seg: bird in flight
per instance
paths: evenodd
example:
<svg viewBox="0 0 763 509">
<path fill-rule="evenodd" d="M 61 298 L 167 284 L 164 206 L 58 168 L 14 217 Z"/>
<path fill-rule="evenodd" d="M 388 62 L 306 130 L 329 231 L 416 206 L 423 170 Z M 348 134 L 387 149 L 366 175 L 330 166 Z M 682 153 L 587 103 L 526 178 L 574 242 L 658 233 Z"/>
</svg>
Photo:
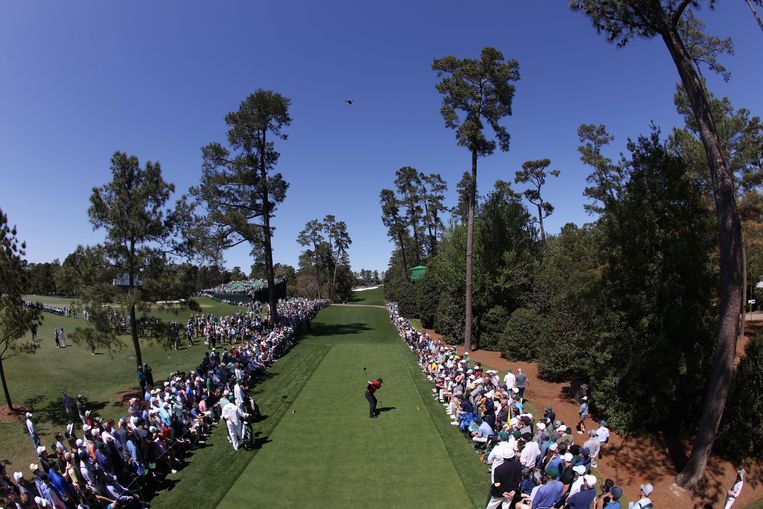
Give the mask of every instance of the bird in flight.
<svg viewBox="0 0 763 509">
<path fill-rule="evenodd" d="M 352 105 L 353 101 L 352 99 L 346 99 L 343 101 L 350 105 Z"/>
</svg>

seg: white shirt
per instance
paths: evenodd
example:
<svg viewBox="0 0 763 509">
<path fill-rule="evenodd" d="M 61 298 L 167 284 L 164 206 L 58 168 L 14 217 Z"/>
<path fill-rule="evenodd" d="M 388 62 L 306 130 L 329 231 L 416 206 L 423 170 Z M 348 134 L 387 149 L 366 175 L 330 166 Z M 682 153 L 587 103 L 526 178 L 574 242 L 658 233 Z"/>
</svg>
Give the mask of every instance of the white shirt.
<svg viewBox="0 0 763 509">
<path fill-rule="evenodd" d="M 529 441 L 525 446 L 520 456 L 520 461 L 523 466 L 527 468 L 533 468 L 540 453 L 540 450 L 537 443 L 533 441 Z"/>
<path fill-rule="evenodd" d="M 243 390 L 240 385 L 241 384 L 236 383 L 234 387 L 234 396 L 236 400 L 236 403 L 239 405 L 243 404 L 244 400 L 244 397 Z"/>
<path fill-rule="evenodd" d="M 240 417 L 243 417 L 244 415 L 234 403 L 229 401 L 222 409 L 221 415 L 230 423 L 236 426 L 240 426 L 241 424 Z"/>
<path fill-rule="evenodd" d="M 640 509 L 650 504 L 651 504 L 651 500 L 647 497 L 643 497 L 645 498 L 641 498 L 638 502 L 630 502 L 629 505 L 629 509 Z"/>
<path fill-rule="evenodd" d="M 572 484 L 570 489 L 569 496 L 571 496 L 579 492 L 584 481 L 584 476 L 579 476 Z"/>
<path fill-rule="evenodd" d="M 34 424 L 31 419 L 27 418 L 26 421 L 26 426 L 28 431 L 30 435 L 36 435 L 37 433 L 36 428 Z"/>
<path fill-rule="evenodd" d="M 495 469 L 499 466 L 505 461 L 504 459 L 503 452 L 507 450 L 513 450 L 513 445 L 509 442 L 505 442 L 501 441 L 493 449 L 488 456 L 488 462 L 492 462 L 491 465 L 491 482 L 495 481 L 494 480 L 494 473 Z"/>
<path fill-rule="evenodd" d="M 509 391 L 510 390 L 515 386 L 516 381 L 516 377 L 513 373 L 509 372 L 508 371 L 504 378 L 504 383 Z"/>
<path fill-rule="evenodd" d="M 596 431 L 596 433 L 600 443 L 606 443 L 610 435 L 609 429 L 604 426 L 600 426 Z"/>
</svg>

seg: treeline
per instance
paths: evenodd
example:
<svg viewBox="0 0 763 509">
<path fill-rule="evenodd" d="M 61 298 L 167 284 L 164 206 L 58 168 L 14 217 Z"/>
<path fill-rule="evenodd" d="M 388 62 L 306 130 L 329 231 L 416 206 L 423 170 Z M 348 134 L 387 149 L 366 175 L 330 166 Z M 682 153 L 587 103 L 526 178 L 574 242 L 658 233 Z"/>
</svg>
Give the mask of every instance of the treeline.
<svg viewBox="0 0 763 509">
<path fill-rule="evenodd" d="M 79 246 L 74 252 L 66 257 L 62 263 L 56 258 L 52 262 L 38 263 L 26 263 L 25 268 L 27 275 L 27 285 L 24 292 L 30 294 L 71 297 L 76 296 L 78 286 L 79 268 L 88 248 Z M 180 298 L 199 291 L 232 281 L 246 279 L 250 277 L 242 271 L 240 267 L 234 267 L 230 269 L 216 265 L 198 265 L 190 263 L 174 263 L 167 260 L 153 266 L 152 275 L 160 274 L 162 279 L 173 277 L 182 282 L 182 287 L 189 289 L 172 298 Z M 100 263 L 95 266 L 103 269 L 99 279 L 109 281 L 119 276 L 111 269 L 107 260 L 103 257 Z"/>
<path fill-rule="evenodd" d="M 607 151 L 614 137 L 601 125 L 582 125 L 579 130 L 581 160 L 591 169 L 585 194 L 592 222 L 582 226 L 567 224 L 556 234 L 542 236 L 541 221 L 554 210 L 542 195 L 543 180 L 552 175 L 547 161 L 529 161 L 515 176 L 513 183 L 498 180 L 490 191 L 476 199 L 473 256 L 473 347 L 500 351 L 506 358 L 538 362 L 540 377 L 554 381 L 577 379 L 588 384 L 593 408 L 623 434 L 660 431 L 676 437 L 694 433 L 701 412 L 713 360 L 718 319 L 719 245 L 713 210 L 713 193 L 697 132 L 680 87 L 675 97 L 678 110 L 686 117 L 686 127 L 664 136 L 657 127 L 627 143 L 627 152 L 615 160 Z M 385 278 L 385 298 L 397 301 L 404 316 L 421 318 L 422 326 L 433 329 L 454 345 L 464 342 L 467 220 L 464 214 L 466 193 L 459 193 L 459 202 L 452 210 L 451 219 L 432 255 L 425 258 L 426 276 L 414 282 L 402 251 L 415 248 L 411 225 L 389 232 L 396 245 Z M 711 96 L 713 110 L 734 170 L 746 248 L 747 297 L 763 298 L 755 284 L 763 274 L 763 209 L 759 189 L 763 172 L 763 127 L 758 117 Z M 751 399 L 749 388 L 762 386 L 762 339 L 753 339 L 733 381 L 718 441 L 723 452 L 737 458 L 761 455 L 751 447 L 763 434 L 755 425 L 763 417 L 761 404 Z M 511 185 L 532 183 L 522 194 Z M 389 206 L 382 197 L 382 211 L 386 219 Z M 746 439 L 739 439 L 738 429 L 745 428 Z"/>
</svg>

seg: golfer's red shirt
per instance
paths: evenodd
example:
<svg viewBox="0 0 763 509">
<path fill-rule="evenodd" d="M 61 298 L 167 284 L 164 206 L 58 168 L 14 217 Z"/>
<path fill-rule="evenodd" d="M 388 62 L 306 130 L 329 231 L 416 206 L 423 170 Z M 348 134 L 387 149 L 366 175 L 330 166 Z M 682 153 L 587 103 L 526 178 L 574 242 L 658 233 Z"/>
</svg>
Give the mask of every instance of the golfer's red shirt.
<svg viewBox="0 0 763 509">
<path fill-rule="evenodd" d="M 370 381 L 367 387 L 367 392 L 368 390 L 369 394 L 374 394 L 375 391 L 381 388 L 382 384 L 381 382 L 375 381 Z"/>
</svg>

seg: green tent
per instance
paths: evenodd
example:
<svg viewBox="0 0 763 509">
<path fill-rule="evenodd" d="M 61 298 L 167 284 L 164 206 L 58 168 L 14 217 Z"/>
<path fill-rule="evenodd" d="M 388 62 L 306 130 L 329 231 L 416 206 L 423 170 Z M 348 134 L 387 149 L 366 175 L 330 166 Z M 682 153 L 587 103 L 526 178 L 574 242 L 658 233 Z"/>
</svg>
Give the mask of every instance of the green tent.
<svg viewBox="0 0 763 509">
<path fill-rule="evenodd" d="M 411 276 L 411 280 L 415 282 L 423 278 L 427 271 L 427 267 L 425 266 L 416 266 L 410 269 Z"/>
</svg>

